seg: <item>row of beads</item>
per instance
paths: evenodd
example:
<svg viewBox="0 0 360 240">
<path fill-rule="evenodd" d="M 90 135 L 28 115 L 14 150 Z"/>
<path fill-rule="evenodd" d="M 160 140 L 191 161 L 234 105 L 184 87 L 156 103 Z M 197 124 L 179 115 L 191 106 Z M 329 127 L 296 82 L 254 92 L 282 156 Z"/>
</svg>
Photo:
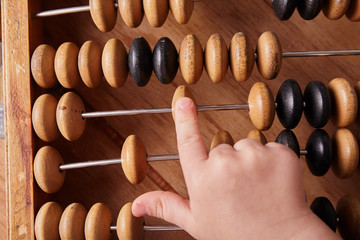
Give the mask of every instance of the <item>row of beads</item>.
<svg viewBox="0 0 360 240">
<path fill-rule="evenodd" d="M 272 2 L 272 6 L 277 16 L 280 20 L 286 20 L 290 18 L 296 8 L 302 18 L 306 20 L 310 20 L 314 18 L 319 14 L 321 10 L 326 17 L 331 20 L 337 20 L 346 14 L 347 18 L 352 21 L 360 21 L 360 0 L 343 0 L 341 1 L 327 0 L 274 0 Z"/>
</svg>

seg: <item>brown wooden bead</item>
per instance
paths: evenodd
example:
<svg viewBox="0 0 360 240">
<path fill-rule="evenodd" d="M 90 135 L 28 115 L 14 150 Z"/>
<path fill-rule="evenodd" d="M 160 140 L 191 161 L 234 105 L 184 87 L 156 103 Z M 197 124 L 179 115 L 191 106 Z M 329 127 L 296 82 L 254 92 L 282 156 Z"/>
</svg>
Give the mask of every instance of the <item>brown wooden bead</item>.
<svg viewBox="0 0 360 240">
<path fill-rule="evenodd" d="M 214 136 L 211 143 L 210 150 L 217 146 L 221 144 L 228 144 L 232 146 L 234 145 L 234 141 L 232 137 L 229 132 L 221 130 L 214 135 Z"/>
<path fill-rule="evenodd" d="M 95 203 L 91 208 L 88 213 L 86 217 L 85 224 L 85 236 L 86 240 L 97 240 L 101 239 L 106 240 L 110 240 L 111 238 L 111 234 L 110 229 L 112 221 L 112 215 L 110 210 L 105 204 L 101 203 Z"/>
<path fill-rule="evenodd" d="M 359 198 L 354 195 L 347 194 L 340 198 L 337 204 L 336 209 L 336 214 L 339 219 L 338 230 L 340 234 L 343 239 L 360 239 L 360 202 Z"/>
<path fill-rule="evenodd" d="M 190 19 L 193 11 L 194 5 L 194 1 L 192 0 L 169 0 L 170 9 L 176 21 L 180 24 L 186 24 Z"/>
<path fill-rule="evenodd" d="M 60 99 L 57 106 L 56 115 L 56 119 L 58 127 L 61 133 L 66 139 L 70 141 L 74 141 L 78 139 L 84 133 L 86 123 L 86 119 L 82 119 L 82 113 L 85 112 L 85 107 L 83 102 L 79 96 L 73 92 L 68 92 L 63 95 Z"/>
<path fill-rule="evenodd" d="M 118 238 L 124 240 L 143 240 L 144 236 L 144 228 L 143 230 L 144 223 L 144 219 L 141 217 L 134 217 L 132 213 L 132 204 L 133 203 L 129 202 L 122 207 L 119 213 L 116 226 Z"/>
<path fill-rule="evenodd" d="M 89 3 L 91 16 L 95 24 L 100 31 L 105 32 L 111 31 L 114 27 L 116 22 L 116 12 L 115 5 L 113 0 L 90 0 Z"/>
<path fill-rule="evenodd" d="M 341 18 L 346 12 L 349 6 L 350 2 L 350 0 L 326 0 L 328 1 L 324 1 L 322 10 L 325 16 L 329 19 L 333 20 L 337 20 Z"/>
<path fill-rule="evenodd" d="M 36 216 L 35 221 L 34 227 L 35 231 L 35 236 L 37 240 L 49 240 L 47 239 L 56 240 L 60 240 L 59 229 L 59 224 L 62 212 L 62 209 L 58 203 L 54 202 L 47 202 L 40 208 Z"/>
<path fill-rule="evenodd" d="M 145 14 L 150 24 L 154 27 L 159 27 L 163 25 L 168 15 L 169 9 L 169 5 L 168 0 L 143 0 L 143 5 Z"/>
<path fill-rule="evenodd" d="M 195 97 L 193 95 L 190 89 L 184 85 L 179 85 L 181 86 L 178 86 L 174 93 L 172 100 L 172 115 L 174 120 L 175 118 L 175 108 L 177 100 L 183 97 L 187 97 L 192 99 L 195 105 L 196 105 Z"/>
<path fill-rule="evenodd" d="M 187 35 L 183 40 L 180 48 L 179 59 L 179 66 L 183 77 L 185 81 L 189 84 L 194 84 L 200 79 L 203 69 L 203 50 L 201 44 L 195 35 Z"/>
<path fill-rule="evenodd" d="M 142 0 L 119 0 L 118 2 L 119 10 L 124 21 L 126 25 L 132 28 L 136 28 L 137 27 L 141 24 L 143 17 L 144 14 L 143 9 Z"/>
<path fill-rule="evenodd" d="M 328 86 L 329 92 L 331 97 L 332 107 L 332 120 L 337 127 L 346 127 L 350 125 L 355 119 L 357 114 L 358 102 L 356 93 L 354 89 L 346 79 L 340 78 L 336 78 L 331 80 Z"/>
<path fill-rule="evenodd" d="M 256 129 L 251 130 L 248 134 L 247 137 L 248 138 L 250 138 L 258 141 L 264 145 L 268 142 L 266 138 L 262 132 Z"/>
<path fill-rule="evenodd" d="M 357 99 L 357 103 L 359 107 L 360 105 L 360 81 L 359 81 L 354 85 L 354 89 L 356 93 Z M 360 121 L 360 111 L 358 110 L 356 119 L 359 121 Z"/>
<path fill-rule="evenodd" d="M 260 73 L 264 78 L 270 80 L 276 78 L 280 70 L 282 62 L 282 50 L 280 42 L 276 34 L 268 31 L 263 33 L 258 40 L 256 52 L 257 52 L 257 66 Z"/>
<path fill-rule="evenodd" d="M 65 42 L 57 49 L 55 57 L 55 72 L 58 80 L 63 87 L 68 88 L 73 88 L 77 86 L 81 79 L 79 74 L 77 60 L 78 62 L 78 56 L 79 50 L 77 46 L 73 43 L 69 42 Z"/>
<path fill-rule="evenodd" d="M 56 115 L 57 99 L 53 95 L 49 94 L 44 94 L 37 98 L 33 106 L 32 113 L 32 121 L 34 130 L 40 139 L 46 142 L 51 142 L 56 140 L 59 136 L 59 132 L 56 121 Z"/>
<path fill-rule="evenodd" d="M 126 139 L 123 145 L 121 154 L 122 164 L 123 170 L 128 180 L 133 184 L 138 184 L 142 182 L 146 176 L 148 167 L 147 163 L 147 159 L 146 155 L 147 155 L 146 149 L 143 143 L 140 138 L 135 135 L 129 135 Z"/>
<path fill-rule="evenodd" d="M 104 47 L 102 55 L 102 67 L 105 78 L 111 87 L 122 87 L 126 81 L 128 76 L 127 58 L 128 54 L 123 42 L 115 38 L 108 40 Z"/>
<path fill-rule="evenodd" d="M 80 49 L 78 57 L 78 66 L 80 75 L 83 81 L 87 87 L 92 88 L 99 86 L 103 77 L 101 65 L 101 58 L 102 52 L 100 46 L 94 41 L 91 40 L 84 43 Z"/>
<path fill-rule="evenodd" d="M 65 172 L 59 170 L 59 166 L 64 163 L 63 159 L 58 151 L 54 148 L 50 146 L 45 146 L 39 149 L 34 159 L 34 175 L 37 183 L 42 190 L 47 193 L 54 193 L 58 191 L 62 187 L 65 177 Z"/>
<path fill-rule="evenodd" d="M 275 114 L 275 107 L 274 98 L 270 90 L 266 84 L 261 82 L 258 82 L 254 84 L 249 93 L 248 99 L 250 119 L 256 128 L 261 131 L 266 130 L 270 128 L 273 122 Z"/>
<path fill-rule="evenodd" d="M 81 240 L 85 240 L 85 235 L 84 231 L 85 221 L 87 215 L 87 211 L 86 209 L 82 204 L 78 203 L 72 203 L 65 209 L 61 217 L 59 226 L 59 230 L 61 238 L 61 240 L 75 240 L 73 239 Z"/>
<path fill-rule="evenodd" d="M 351 176 L 354 172 L 358 166 L 359 152 L 358 144 L 356 139 L 352 133 L 348 129 L 344 128 L 337 129 L 332 138 L 332 147 L 333 151 L 332 156 L 333 154 L 332 161 L 332 169 L 335 175 L 340 178 L 347 178 Z"/>
<path fill-rule="evenodd" d="M 35 81 L 40 87 L 45 88 L 50 88 L 54 87 L 57 82 L 57 79 L 55 73 L 54 64 L 50 64 L 54 62 L 56 50 L 51 46 L 46 44 L 42 44 L 36 48 L 32 56 L 31 61 L 31 69 L 32 75 Z"/>
<path fill-rule="evenodd" d="M 222 82 L 225 77 L 228 67 L 228 50 L 226 44 L 224 40 L 220 34 L 214 34 L 210 36 L 205 49 L 205 64 L 206 70 L 212 82 L 217 83 Z"/>
<path fill-rule="evenodd" d="M 246 81 L 250 76 L 253 70 L 254 62 L 254 58 L 255 56 L 253 47 L 248 38 L 244 33 L 238 32 L 233 37 L 230 44 L 230 65 L 232 73 L 236 81 L 241 82 Z"/>
<path fill-rule="evenodd" d="M 360 0 L 351 0 L 348 8 L 346 14 L 346 16 L 349 20 L 354 21 L 360 21 Z"/>
</svg>

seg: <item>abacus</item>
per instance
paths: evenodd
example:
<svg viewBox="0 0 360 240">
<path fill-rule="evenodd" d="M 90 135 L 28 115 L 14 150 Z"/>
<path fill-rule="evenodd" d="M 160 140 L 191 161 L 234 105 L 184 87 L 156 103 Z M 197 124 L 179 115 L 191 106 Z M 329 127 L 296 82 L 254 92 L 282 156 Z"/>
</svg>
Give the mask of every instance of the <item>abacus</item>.
<svg viewBox="0 0 360 240">
<path fill-rule="evenodd" d="M 76 202 L 83 204 L 87 210 L 99 202 L 104 202 L 115 218 L 123 206 L 145 192 L 160 189 L 174 191 L 187 197 L 186 189 L 178 160 L 151 164 L 142 184 L 134 185 L 128 181 L 121 167 L 109 166 L 69 170 L 60 191 L 48 195 L 38 187 L 33 172 L 33 161 L 38 150 L 48 145 L 58 150 L 66 164 L 97 159 L 118 159 L 126 137 L 136 134 L 145 144 L 149 156 L 177 154 L 174 128 L 171 114 L 160 114 L 96 118 L 87 121 L 85 130 L 78 140 L 71 142 L 61 137 L 49 143 L 39 139 L 32 127 L 32 112 L 35 101 L 44 93 L 54 96 L 55 102 L 47 102 L 46 107 L 56 103 L 67 91 L 73 92 L 81 98 L 87 112 L 99 112 L 119 109 L 125 110 L 138 109 L 169 108 L 176 88 L 184 84 L 191 89 L 198 106 L 237 104 L 247 104 L 249 93 L 253 85 L 258 82 L 266 84 L 272 94 L 274 106 L 279 89 L 287 79 L 295 79 L 305 100 L 307 85 L 314 81 L 321 82 L 328 90 L 330 81 L 337 78 L 347 79 L 352 93 L 359 90 L 358 81 L 359 56 L 285 59 L 275 80 L 267 81 L 258 71 L 252 70 L 247 77 L 247 81 L 237 82 L 228 64 L 227 70 L 222 76 L 224 81 L 214 84 L 204 69 L 196 84 L 191 85 L 187 83 L 181 71 L 177 71 L 172 81 L 165 85 L 158 81 L 155 74 L 150 74 L 150 81 L 142 88 L 138 87 L 127 73 L 123 81 L 108 83 L 103 79 L 96 89 L 89 88 L 82 81 L 73 89 L 67 90 L 58 84 L 48 89 L 39 86 L 32 77 L 31 60 L 35 49 L 42 44 L 47 44 L 56 49 L 65 42 L 71 42 L 80 47 L 89 40 L 95 41 L 101 51 L 109 40 L 114 38 L 122 41 L 124 49 L 128 52 L 134 39 L 142 35 L 153 51 L 159 40 L 165 37 L 171 40 L 179 54 L 183 39 L 190 34 L 196 37 L 205 51 L 208 41 L 214 33 L 220 34 L 229 49 L 234 33 L 243 32 L 253 46 L 252 53 L 256 51 L 256 42 L 263 32 L 274 32 L 281 41 L 281 47 L 284 51 L 292 51 L 360 49 L 359 25 L 344 19 L 330 21 L 321 15 L 307 22 L 296 16 L 280 23 L 273 11 L 270 1 L 248 1 L 245 5 L 233 0 L 196 2 L 187 24 L 181 26 L 170 12 L 160 28 L 154 28 L 145 17 L 137 28 L 129 28 L 119 16 L 111 31 L 104 33 L 95 25 L 89 12 L 41 18 L 34 15 L 48 10 L 89 5 L 89 0 L 41 1 L 12 1 L 2 0 L 4 84 L 6 127 L 6 151 L 7 215 L 7 234 L 9 239 L 34 239 L 35 218 L 41 206 L 50 201 L 56 202 L 64 209 L 69 205 Z M 346 179 L 340 179 L 330 169 L 323 177 L 314 176 L 307 166 L 304 157 L 299 158 L 304 164 L 304 181 L 309 205 L 315 197 L 324 195 L 334 204 L 345 194 L 354 194 L 359 197 L 359 174 L 357 169 Z M 246 111 L 203 112 L 198 114 L 205 143 L 209 146 L 213 136 L 219 129 L 228 130 L 236 141 L 252 134 L 263 138 L 258 131 L 248 132 L 255 127 Z M 303 113 L 293 130 L 302 151 L 306 149 L 306 142 L 314 130 Z M 192 239 L 183 231 L 145 232 L 145 239 Z M 273 142 L 284 128 L 276 113 L 270 128 L 262 133 Z M 320 124 L 331 138 L 338 128 L 333 120 Z M 353 111 L 352 122 L 347 127 L 357 139 L 359 127 Z M 147 225 L 167 225 L 164 222 L 154 219 L 144 219 Z M 111 237 L 117 240 L 116 233 L 111 232 Z"/>
</svg>

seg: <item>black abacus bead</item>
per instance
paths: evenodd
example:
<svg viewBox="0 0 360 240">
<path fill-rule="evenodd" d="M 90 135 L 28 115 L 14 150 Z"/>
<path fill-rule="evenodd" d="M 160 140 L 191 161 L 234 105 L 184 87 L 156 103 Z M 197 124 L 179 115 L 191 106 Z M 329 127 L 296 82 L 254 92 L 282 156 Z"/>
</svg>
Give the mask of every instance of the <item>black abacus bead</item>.
<svg viewBox="0 0 360 240">
<path fill-rule="evenodd" d="M 275 13 L 280 20 L 287 20 L 290 18 L 294 11 L 296 7 L 296 0 L 273 0 L 272 2 L 272 6 Z"/>
<path fill-rule="evenodd" d="M 160 81 L 160 82 L 164 84 L 168 84 L 173 81 L 177 73 L 178 69 L 178 53 L 175 46 L 171 40 L 166 37 L 162 37 L 157 43 L 154 49 L 153 54 L 153 62 L 154 72 L 156 76 Z"/>
<path fill-rule="evenodd" d="M 304 93 L 304 99 L 305 105 L 304 110 L 304 114 L 308 122 L 312 127 L 317 128 L 321 128 L 325 126 L 329 120 L 331 115 L 331 100 L 328 89 L 322 82 L 316 81 L 311 81 L 306 87 Z"/>
<path fill-rule="evenodd" d="M 301 118 L 303 109 L 303 100 L 302 93 L 300 87 L 296 81 L 291 79 L 288 79 L 282 84 L 279 90 L 277 95 L 276 100 L 277 105 L 276 110 L 278 117 L 282 125 L 287 129 L 291 129 L 295 128 L 298 124 Z"/>
<path fill-rule="evenodd" d="M 285 129 L 278 135 L 275 141 L 276 142 L 284 145 L 288 147 L 294 151 L 297 155 L 299 158 L 300 154 L 300 149 L 298 141 L 295 135 L 291 130 Z"/>
<path fill-rule="evenodd" d="M 306 20 L 310 20 L 314 18 L 318 15 L 322 8 L 323 4 L 323 0 L 301 0 L 297 1 L 297 8 L 299 13 L 302 18 Z"/>
<path fill-rule="evenodd" d="M 326 174 L 329 169 L 331 165 L 331 143 L 329 135 L 324 130 L 320 129 L 315 129 L 312 133 L 308 139 L 306 146 L 307 153 L 306 156 L 306 161 L 309 169 L 313 175 L 318 176 L 322 176 Z"/>
<path fill-rule="evenodd" d="M 310 207 L 313 212 L 325 223 L 336 233 L 337 221 L 335 210 L 333 206 L 329 200 L 325 197 L 317 197 L 312 203 Z"/>
<path fill-rule="evenodd" d="M 150 47 L 147 41 L 142 37 L 136 37 L 133 41 L 130 47 L 128 57 L 128 65 L 130 74 L 132 78 L 136 85 L 141 86 L 145 86 L 149 82 L 152 72 L 153 67 L 152 60 L 152 52 Z"/>
</svg>

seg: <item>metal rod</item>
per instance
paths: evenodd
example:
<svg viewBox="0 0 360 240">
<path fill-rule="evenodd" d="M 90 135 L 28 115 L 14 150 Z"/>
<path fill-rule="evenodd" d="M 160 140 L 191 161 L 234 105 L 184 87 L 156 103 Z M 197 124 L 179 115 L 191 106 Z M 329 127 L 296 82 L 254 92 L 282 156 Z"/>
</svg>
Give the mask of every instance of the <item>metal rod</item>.
<svg viewBox="0 0 360 240">
<path fill-rule="evenodd" d="M 151 109 L 144 109 L 122 110 L 108 111 L 94 112 L 82 113 L 82 117 L 85 118 L 105 117 L 118 116 L 129 116 L 143 114 L 151 114 L 170 113 L 172 112 L 172 108 L 155 108 Z M 250 105 L 246 104 L 231 104 L 227 105 L 218 105 L 198 106 L 196 111 L 201 112 L 205 111 L 224 110 L 237 110 L 248 109 Z"/>
<path fill-rule="evenodd" d="M 147 159 L 148 162 L 166 161 L 177 160 L 179 160 L 179 155 L 175 154 L 171 155 L 158 155 L 148 156 Z"/>
<path fill-rule="evenodd" d="M 145 224 L 144 229 L 144 231 L 182 231 L 183 229 L 175 225 L 163 225 L 147 226 Z M 117 227 L 115 226 L 111 226 L 110 229 L 112 231 L 116 231 L 117 229 Z"/>
<path fill-rule="evenodd" d="M 283 58 L 298 57 L 312 57 L 331 56 L 345 56 L 356 55 L 360 55 L 360 50 L 331 50 L 327 51 L 303 51 L 285 52 L 282 54 Z"/>
<path fill-rule="evenodd" d="M 300 150 L 300 155 L 307 155 L 307 150 Z"/>
</svg>

